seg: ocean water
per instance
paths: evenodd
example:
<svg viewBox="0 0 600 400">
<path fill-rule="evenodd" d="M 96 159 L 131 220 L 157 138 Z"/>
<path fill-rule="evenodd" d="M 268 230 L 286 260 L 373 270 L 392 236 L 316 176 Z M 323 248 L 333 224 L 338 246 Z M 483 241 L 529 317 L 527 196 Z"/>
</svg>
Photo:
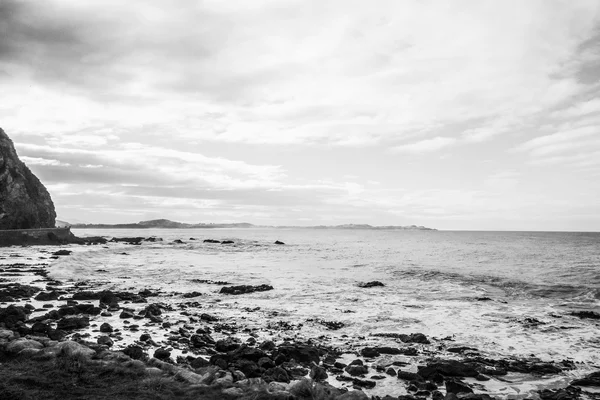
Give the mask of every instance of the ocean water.
<svg viewBox="0 0 600 400">
<path fill-rule="evenodd" d="M 490 356 L 501 357 L 534 355 L 546 361 L 569 359 L 580 362 L 583 370 L 600 365 L 600 325 L 597 320 L 576 318 L 569 313 L 579 310 L 600 311 L 600 233 L 490 232 L 324 230 L 311 229 L 74 230 L 76 236 L 161 237 L 163 242 L 144 242 L 140 247 L 113 243 L 106 246 L 73 246 L 74 254 L 52 262 L 49 276 L 64 281 L 88 281 L 110 289 L 150 289 L 163 291 L 165 303 L 181 298 L 171 294 L 198 291 L 204 294 L 196 299 L 203 309 L 228 321 L 265 330 L 270 327 L 303 324 L 297 332 L 304 337 L 326 336 L 331 343 L 350 351 L 374 344 L 390 345 L 390 339 L 370 336 L 374 333 L 423 333 L 429 337 L 452 340 L 454 344 L 475 347 Z M 224 296 L 217 293 L 222 286 L 200 283 L 196 280 L 226 281 L 235 284 L 271 284 L 275 290 L 239 296 Z M 342 329 L 331 331 L 318 321 L 335 321 L 345 324 Z M 360 288 L 356 284 L 375 280 L 385 283 L 384 287 Z M 202 243 L 202 239 L 234 240 L 234 245 Z M 274 245 L 275 240 L 284 241 L 286 245 Z M 184 244 L 172 243 L 180 238 Z"/>
</svg>

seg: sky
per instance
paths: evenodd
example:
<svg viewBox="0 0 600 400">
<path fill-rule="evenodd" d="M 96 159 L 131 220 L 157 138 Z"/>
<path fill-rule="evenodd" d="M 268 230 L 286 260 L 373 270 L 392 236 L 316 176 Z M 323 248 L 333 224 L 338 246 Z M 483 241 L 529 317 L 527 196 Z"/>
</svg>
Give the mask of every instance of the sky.
<svg viewBox="0 0 600 400">
<path fill-rule="evenodd" d="M 247 222 L 264 225 L 306 225 L 358 223 L 377 225 L 422 225 L 439 229 L 600 231 L 600 2 L 596 0 L 402 0 L 368 2 L 351 0 L 206 0 L 202 1 L 122 0 L 0 0 L 0 125 L 14 142 L 19 156 L 48 188 L 60 219 L 71 222 L 114 223 L 164 218 L 184 222 Z"/>
</svg>

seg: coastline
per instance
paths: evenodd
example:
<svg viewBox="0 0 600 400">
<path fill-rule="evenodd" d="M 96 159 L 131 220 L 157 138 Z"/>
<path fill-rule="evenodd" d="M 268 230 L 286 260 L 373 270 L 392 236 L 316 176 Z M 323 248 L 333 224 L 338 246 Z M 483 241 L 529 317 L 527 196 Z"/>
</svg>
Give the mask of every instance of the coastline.
<svg viewBox="0 0 600 400">
<path fill-rule="evenodd" d="M 18 295 L 12 300 L 5 297 L 0 308 L 23 307 L 20 323 L 10 328 L 14 337 L 2 344 L 3 350 L 16 339 L 14 333 L 35 340 L 42 335 L 45 342 L 66 338 L 79 341 L 99 354 L 111 348 L 123 350 L 140 358 L 153 357 L 188 372 L 203 376 L 212 368 L 211 376 L 220 371 L 232 387 L 239 387 L 242 376 L 234 373 L 246 368 L 245 378 L 262 379 L 266 385 L 271 373 L 281 392 L 286 392 L 294 382 L 304 377 L 314 378 L 335 387 L 362 391 L 368 395 L 412 396 L 438 398 L 453 392 L 462 396 L 470 390 L 480 394 L 490 393 L 497 398 L 502 381 L 511 380 L 530 390 L 520 394 L 509 393 L 510 397 L 525 398 L 544 388 L 556 390 L 552 396 L 568 392 L 570 383 L 591 371 L 578 371 L 575 364 L 561 360 L 544 361 L 534 358 L 494 359 L 483 349 L 457 345 L 452 339 L 428 337 L 418 332 L 349 338 L 345 341 L 334 340 L 329 336 L 307 337 L 300 333 L 299 327 L 278 321 L 276 315 L 265 316 L 266 324 L 262 326 L 250 325 L 246 316 L 263 311 L 245 307 L 245 302 L 262 292 L 235 294 L 239 307 L 239 317 L 224 319 L 218 312 L 219 301 L 208 304 L 201 293 L 160 293 L 140 287 L 128 292 L 110 292 L 96 284 L 57 282 L 50 277 L 49 259 L 69 256 L 68 251 L 76 251 L 78 247 L 12 247 L 4 261 L 2 277 L 25 286 L 13 285 L 11 290 Z M 310 321 L 333 333 L 344 329 L 337 321 Z M 223 282 L 204 282 L 213 290 L 219 291 L 230 286 Z M 125 250 L 131 245 L 117 242 L 106 245 Z M 102 324 L 110 324 L 113 332 L 103 331 Z M 2 283 L 1 291 L 11 288 L 10 283 Z M 109 343 L 107 336 L 114 344 L 99 344 L 98 340 Z M 224 300 L 233 295 L 219 294 Z M 55 330 L 60 326 L 67 336 Z M 60 250 L 66 250 L 60 255 L 53 254 Z M 292 358 L 300 358 L 291 365 Z M 142 341 L 144 333 L 150 336 Z M 3 333 L 5 339 L 11 335 Z"/>
</svg>

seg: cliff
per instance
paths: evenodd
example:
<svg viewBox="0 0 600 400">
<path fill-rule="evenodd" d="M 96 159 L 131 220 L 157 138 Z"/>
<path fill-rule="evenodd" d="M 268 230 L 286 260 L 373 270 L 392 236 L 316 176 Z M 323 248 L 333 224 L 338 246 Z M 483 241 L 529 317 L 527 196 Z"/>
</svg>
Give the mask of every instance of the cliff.
<svg viewBox="0 0 600 400">
<path fill-rule="evenodd" d="M 54 205 L 49 193 L 40 181 L 18 157 L 12 141 L 0 127 L 0 230 L 9 229 L 54 228 L 56 215 Z"/>
</svg>

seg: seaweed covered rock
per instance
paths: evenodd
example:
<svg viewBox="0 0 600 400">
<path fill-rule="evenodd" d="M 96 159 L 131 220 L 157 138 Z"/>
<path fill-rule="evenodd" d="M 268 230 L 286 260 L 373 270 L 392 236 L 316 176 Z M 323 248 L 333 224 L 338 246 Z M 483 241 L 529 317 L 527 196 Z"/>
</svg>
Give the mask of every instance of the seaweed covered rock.
<svg viewBox="0 0 600 400">
<path fill-rule="evenodd" d="M 0 229 L 18 229 L 51 228 L 55 227 L 56 212 L 50 195 L 44 186 L 39 180 L 19 158 L 17 154 L 12 141 L 0 127 Z"/>
</svg>

